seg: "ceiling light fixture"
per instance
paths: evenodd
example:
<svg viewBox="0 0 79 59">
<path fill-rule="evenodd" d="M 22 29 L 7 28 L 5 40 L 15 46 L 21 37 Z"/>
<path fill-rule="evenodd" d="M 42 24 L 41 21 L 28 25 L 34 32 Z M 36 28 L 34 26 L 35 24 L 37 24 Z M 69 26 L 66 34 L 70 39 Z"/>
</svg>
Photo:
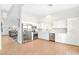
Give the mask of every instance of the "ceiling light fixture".
<svg viewBox="0 0 79 59">
<path fill-rule="evenodd" d="M 53 4 L 48 4 L 48 6 L 53 6 Z"/>
</svg>

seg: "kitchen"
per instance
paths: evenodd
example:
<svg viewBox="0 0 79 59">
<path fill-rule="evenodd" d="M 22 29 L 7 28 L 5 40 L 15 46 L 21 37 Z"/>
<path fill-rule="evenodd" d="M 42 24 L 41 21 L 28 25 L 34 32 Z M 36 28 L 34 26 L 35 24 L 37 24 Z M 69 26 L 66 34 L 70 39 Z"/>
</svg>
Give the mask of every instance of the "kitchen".
<svg viewBox="0 0 79 59">
<path fill-rule="evenodd" d="M 20 4 L 16 4 L 12 5 L 3 5 L 2 10 L 4 11 L 0 13 L 2 13 L 1 16 L 3 20 L 1 21 L 3 25 L 0 27 L 3 28 L 3 31 L 1 35 L 4 36 L 9 36 L 11 39 L 20 44 L 24 44 L 32 42 L 38 40 L 43 40 L 54 43 L 58 42 L 59 43 L 67 44 L 72 45 L 79 46 L 79 35 L 78 37 L 79 33 L 79 25 L 78 27 L 79 21 L 79 13 L 78 15 L 79 9 L 79 5 L 73 5 L 75 4 L 69 5 L 50 5 L 46 4 L 44 5 L 40 4 L 42 5 L 38 4 L 39 5 L 33 4 L 26 4 L 22 5 L 24 4 L 18 5 Z"/>
</svg>

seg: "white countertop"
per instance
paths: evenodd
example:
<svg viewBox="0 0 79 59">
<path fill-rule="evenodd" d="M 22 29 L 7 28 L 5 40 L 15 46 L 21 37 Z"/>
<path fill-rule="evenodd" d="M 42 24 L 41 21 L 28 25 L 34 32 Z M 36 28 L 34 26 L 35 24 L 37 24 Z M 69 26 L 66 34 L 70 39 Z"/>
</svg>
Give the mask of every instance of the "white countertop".
<svg viewBox="0 0 79 59">
<path fill-rule="evenodd" d="M 50 33 L 67 33 L 67 28 L 53 28 L 53 29 L 48 32 Z"/>
</svg>

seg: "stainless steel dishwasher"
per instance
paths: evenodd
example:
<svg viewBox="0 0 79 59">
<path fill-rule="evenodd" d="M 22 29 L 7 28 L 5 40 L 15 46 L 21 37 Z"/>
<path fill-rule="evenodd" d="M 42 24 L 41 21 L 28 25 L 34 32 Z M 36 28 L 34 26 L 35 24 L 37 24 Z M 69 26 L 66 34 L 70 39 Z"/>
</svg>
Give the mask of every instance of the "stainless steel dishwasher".
<svg viewBox="0 0 79 59">
<path fill-rule="evenodd" d="M 49 33 L 49 41 L 51 41 L 55 42 L 55 33 Z"/>
<path fill-rule="evenodd" d="M 38 38 L 38 32 L 33 32 L 33 40 L 39 39 Z"/>
</svg>

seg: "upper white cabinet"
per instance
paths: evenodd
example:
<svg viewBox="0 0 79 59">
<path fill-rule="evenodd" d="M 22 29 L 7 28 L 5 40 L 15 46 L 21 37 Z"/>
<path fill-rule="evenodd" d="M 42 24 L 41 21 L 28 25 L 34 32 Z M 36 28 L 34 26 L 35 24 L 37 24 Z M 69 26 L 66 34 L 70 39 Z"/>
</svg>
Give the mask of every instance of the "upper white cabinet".
<svg viewBox="0 0 79 59">
<path fill-rule="evenodd" d="M 66 19 L 60 20 L 61 19 L 54 21 L 53 22 L 53 28 L 66 28 L 67 27 L 67 23 Z"/>
<path fill-rule="evenodd" d="M 54 28 L 50 31 L 48 32 L 52 33 L 67 33 L 67 28 Z"/>
<path fill-rule="evenodd" d="M 50 32 L 57 33 L 66 33 L 67 31 L 67 20 L 65 19 L 61 19 L 57 20 L 54 20 L 53 23 L 52 28 Z"/>
</svg>

